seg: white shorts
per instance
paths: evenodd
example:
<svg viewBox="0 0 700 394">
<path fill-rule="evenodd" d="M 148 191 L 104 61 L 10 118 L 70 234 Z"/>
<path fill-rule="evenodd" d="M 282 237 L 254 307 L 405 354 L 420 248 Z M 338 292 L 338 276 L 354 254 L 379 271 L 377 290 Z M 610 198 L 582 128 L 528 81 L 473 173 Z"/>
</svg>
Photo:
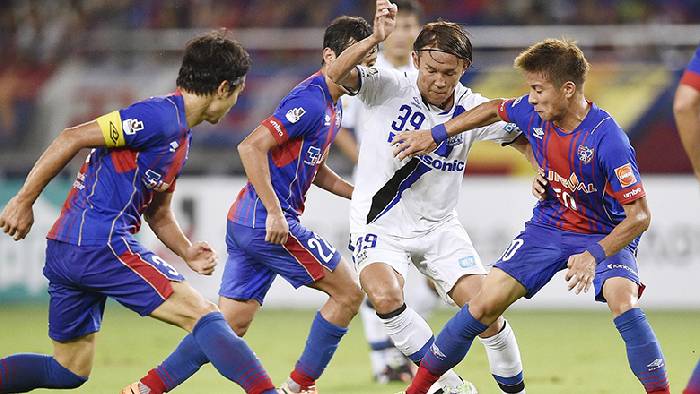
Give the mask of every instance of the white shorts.
<svg viewBox="0 0 700 394">
<path fill-rule="evenodd" d="M 415 238 L 397 238 L 382 232 L 382 228 L 372 224 L 368 225 L 366 233 L 357 233 L 351 234 L 351 249 L 353 253 L 353 261 L 358 273 L 371 263 L 386 263 L 405 278 L 410 264 L 414 264 L 419 271 L 434 281 L 439 294 L 448 303 L 454 306 L 454 302 L 447 294 L 461 277 L 472 274 L 486 274 L 487 272 L 483 266 L 480 257 L 474 248 L 471 240 L 464 228 L 458 220 L 454 218 L 441 224 L 426 234 Z"/>
</svg>

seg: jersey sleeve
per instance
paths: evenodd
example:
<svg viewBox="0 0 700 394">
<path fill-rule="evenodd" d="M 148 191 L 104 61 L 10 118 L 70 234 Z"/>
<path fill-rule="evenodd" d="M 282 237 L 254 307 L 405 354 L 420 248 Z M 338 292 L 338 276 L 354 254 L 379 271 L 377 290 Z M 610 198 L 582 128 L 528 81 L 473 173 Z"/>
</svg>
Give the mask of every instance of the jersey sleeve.
<svg viewBox="0 0 700 394">
<path fill-rule="evenodd" d="M 504 121 L 499 121 L 490 125 L 477 129 L 478 133 L 478 140 L 492 141 L 506 145 L 512 143 L 522 132 L 515 124 Z M 489 99 L 484 97 L 477 93 L 473 93 L 472 97 L 476 105 L 489 101 Z"/>
<path fill-rule="evenodd" d="M 694 55 L 690 61 L 680 80 L 680 84 L 691 86 L 695 89 L 700 91 L 700 46 L 698 46 Z"/>
<path fill-rule="evenodd" d="M 104 138 L 105 146 L 109 148 L 128 147 L 136 149 L 140 149 L 159 144 L 166 140 L 179 134 L 180 128 L 177 123 L 177 113 L 154 103 L 139 102 L 118 111 L 113 111 L 96 119 Z"/>
<path fill-rule="evenodd" d="M 503 121 L 515 124 L 522 132 L 527 134 L 531 132 L 528 128 L 529 123 L 532 116 L 535 115 L 533 106 L 528 101 L 530 95 L 525 95 L 518 98 L 504 101 L 498 106 L 498 114 Z"/>
<path fill-rule="evenodd" d="M 599 143 L 597 159 L 600 166 L 606 177 L 608 185 L 606 189 L 617 201 L 624 205 L 638 199 L 646 196 L 645 190 L 642 183 L 636 160 L 635 152 L 629 141 L 628 137 L 620 127 L 613 123 L 613 124 Z"/>
<path fill-rule="evenodd" d="M 261 122 L 269 131 L 278 144 L 282 144 L 288 140 L 296 138 L 316 131 L 321 125 L 320 121 L 325 109 L 325 100 L 321 91 L 316 96 L 307 90 L 284 99 L 271 116 Z"/>
<path fill-rule="evenodd" d="M 358 113 L 362 104 L 355 96 L 342 95 L 341 99 L 342 107 L 342 112 L 341 127 L 351 129 L 355 129 L 357 125 L 357 121 Z"/>
<path fill-rule="evenodd" d="M 360 80 L 360 86 L 357 97 L 368 106 L 372 106 L 382 102 L 391 95 L 395 95 L 397 91 L 402 87 L 402 79 L 407 77 L 406 73 L 396 70 L 385 68 L 377 68 L 375 67 L 369 68 L 362 66 L 356 66 Z"/>
</svg>

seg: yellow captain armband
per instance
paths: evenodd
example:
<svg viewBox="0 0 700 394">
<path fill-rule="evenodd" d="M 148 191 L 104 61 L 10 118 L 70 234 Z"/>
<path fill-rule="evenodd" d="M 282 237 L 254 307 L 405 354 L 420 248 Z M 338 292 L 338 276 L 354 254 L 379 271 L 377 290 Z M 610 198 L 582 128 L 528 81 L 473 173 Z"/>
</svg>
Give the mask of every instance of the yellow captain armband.
<svg viewBox="0 0 700 394">
<path fill-rule="evenodd" d="M 119 147 L 125 145 L 125 140 L 122 128 L 122 120 L 119 111 L 114 111 L 97 118 L 96 121 L 102 131 L 106 147 Z"/>
</svg>

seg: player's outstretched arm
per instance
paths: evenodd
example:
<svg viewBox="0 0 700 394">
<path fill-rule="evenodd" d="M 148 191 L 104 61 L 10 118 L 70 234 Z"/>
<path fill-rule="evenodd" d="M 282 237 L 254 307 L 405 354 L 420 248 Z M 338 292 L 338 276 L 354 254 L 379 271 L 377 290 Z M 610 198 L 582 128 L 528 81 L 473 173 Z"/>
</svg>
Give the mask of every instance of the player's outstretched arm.
<svg viewBox="0 0 700 394">
<path fill-rule="evenodd" d="M 317 186 L 326 190 L 338 196 L 350 199 L 354 190 L 354 186 L 342 178 L 326 165 L 325 160 L 321 165 L 320 165 L 313 182 Z"/>
<path fill-rule="evenodd" d="M 172 196 L 173 192 L 160 192 L 155 194 L 152 201 L 144 215 L 145 218 L 150 227 L 163 244 L 184 260 L 190 267 L 194 271 L 200 274 L 207 275 L 211 275 L 214 271 L 217 261 L 217 254 L 206 242 L 200 241 L 193 244 L 186 236 L 177 222 L 171 207 Z"/>
<path fill-rule="evenodd" d="M 82 148 L 104 146 L 105 138 L 99 126 L 95 120 L 75 127 L 64 129 L 43 153 L 37 161 L 27 177 L 24 184 L 18 192 L 8 203 L 0 214 L 0 227 L 3 231 L 16 240 L 24 239 L 30 230 L 34 220 L 32 206 L 45 187 Z"/>
<path fill-rule="evenodd" d="M 570 256 L 568 262 L 568 270 L 565 276 L 569 290 L 576 288 L 577 295 L 582 290 L 586 293 L 591 286 L 595 273 L 596 263 L 608 256 L 614 255 L 649 228 L 651 220 L 651 214 L 647 204 L 646 197 L 643 197 L 623 205 L 626 216 L 609 234 L 584 252 L 576 255 Z"/>
<path fill-rule="evenodd" d="M 673 110 L 679 134 L 684 148 L 692 164 L 696 178 L 700 181 L 700 92 L 693 87 L 682 84 L 678 86 L 675 94 Z"/>
<path fill-rule="evenodd" d="M 394 4 L 387 0 L 376 0 L 376 13 L 375 13 L 373 34 L 366 38 L 352 45 L 342 52 L 339 57 L 329 64 L 326 74 L 334 83 L 346 87 L 355 93 L 360 87 L 360 81 L 358 72 L 355 67 L 363 62 L 367 56 L 371 51 L 376 50 L 378 44 L 384 41 L 394 30 L 396 21 L 397 8 Z"/>
<path fill-rule="evenodd" d="M 407 157 L 429 153 L 435 150 L 439 144 L 453 136 L 468 130 L 486 126 L 501 120 L 498 114 L 498 108 L 504 100 L 502 99 L 495 99 L 483 103 L 465 112 L 443 124 L 438 125 L 429 130 L 405 131 L 397 134 L 394 138 L 393 143 L 395 146 L 393 154 L 402 160 Z"/>
<path fill-rule="evenodd" d="M 270 129 L 265 126 L 259 126 L 238 145 L 238 151 L 247 176 L 267 211 L 266 228 L 266 241 L 279 244 L 286 244 L 288 236 L 288 225 L 277 196 L 272 186 L 269 166 L 267 156 L 269 151 L 279 143 L 272 137 Z"/>
</svg>

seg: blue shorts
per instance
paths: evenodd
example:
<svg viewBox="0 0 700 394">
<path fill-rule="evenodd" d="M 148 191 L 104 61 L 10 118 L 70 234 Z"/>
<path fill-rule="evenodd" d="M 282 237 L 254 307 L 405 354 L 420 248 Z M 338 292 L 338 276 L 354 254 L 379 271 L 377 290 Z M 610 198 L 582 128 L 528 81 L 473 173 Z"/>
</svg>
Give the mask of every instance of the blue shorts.
<svg viewBox="0 0 700 394">
<path fill-rule="evenodd" d="M 75 245 L 54 240 L 47 241 L 44 275 L 49 281 L 48 291 L 50 296 L 49 315 L 49 336 L 54 340 L 63 342 L 99 331 L 107 297 L 113 298 L 128 308 L 144 316 L 149 315 L 173 293 L 171 281 L 184 281 L 183 277 L 171 266 L 161 258 L 143 247 L 133 239 L 118 238 L 112 241 L 112 246 L 80 247 Z"/>
<path fill-rule="evenodd" d="M 558 272 L 567 268 L 568 258 L 573 255 L 581 253 L 587 249 L 590 245 L 602 239 L 605 235 L 576 233 L 553 229 L 533 224 L 526 224 L 525 231 L 521 232 L 512 242 L 494 266 L 502 270 L 522 284 L 527 290 L 526 298 L 531 298 Z M 639 280 L 636 259 L 636 248 L 628 246 L 597 264 L 593 283 L 595 300 L 605 302 L 602 292 L 603 285 L 606 280 L 613 277 L 621 277 L 626 278 L 639 285 L 639 296 L 645 287 Z"/>
<path fill-rule="evenodd" d="M 223 297 L 240 300 L 256 299 L 262 306 L 264 298 L 277 274 L 281 276 L 296 288 L 316 282 L 325 276 L 325 270 L 334 271 L 341 259 L 340 253 L 325 240 L 295 221 L 289 221 L 289 236 L 286 245 L 272 244 L 265 240 L 266 228 L 251 228 L 228 220 L 227 235 L 227 246 L 228 256 L 219 293 Z"/>
</svg>

